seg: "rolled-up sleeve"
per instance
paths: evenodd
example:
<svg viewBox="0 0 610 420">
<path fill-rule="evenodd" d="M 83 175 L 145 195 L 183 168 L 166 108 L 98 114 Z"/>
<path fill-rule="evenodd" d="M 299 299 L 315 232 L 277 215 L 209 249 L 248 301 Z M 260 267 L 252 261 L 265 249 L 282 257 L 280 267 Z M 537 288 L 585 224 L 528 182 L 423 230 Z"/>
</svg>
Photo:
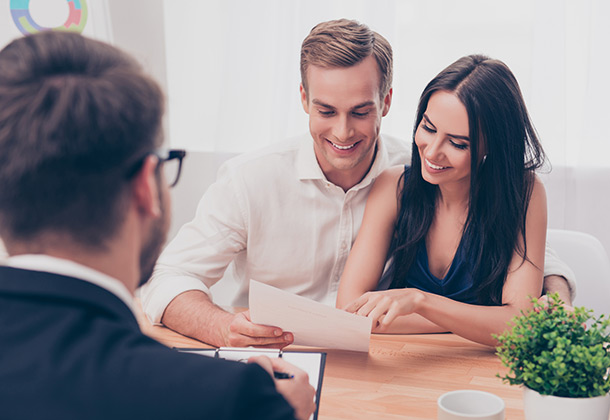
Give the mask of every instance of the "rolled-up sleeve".
<svg viewBox="0 0 610 420">
<path fill-rule="evenodd" d="M 566 263 L 562 261 L 552 248 L 550 248 L 547 242 L 545 252 L 544 277 L 553 275 L 561 276 L 566 279 L 570 291 L 571 299 L 574 300 L 576 293 L 576 277 L 574 273 Z"/>
<path fill-rule="evenodd" d="M 247 226 L 245 209 L 247 197 L 238 191 L 239 187 L 233 177 L 229 166 L 225 164 L 219 171 L 217 181 L 210 186 L 200 201 L 194 219 L 182 227 L 160 256 L 151 279 L 140 290 L 140 296 L 144 312 L 151 322 L 156 324 L 160 323 L 165 309 L 175 297 L 187 291 L 198 289 L 210 295 L 209 288 L 221 279 L 227 267 L 239 253 L 245 251 L 247 238 Z"/>
</svg>

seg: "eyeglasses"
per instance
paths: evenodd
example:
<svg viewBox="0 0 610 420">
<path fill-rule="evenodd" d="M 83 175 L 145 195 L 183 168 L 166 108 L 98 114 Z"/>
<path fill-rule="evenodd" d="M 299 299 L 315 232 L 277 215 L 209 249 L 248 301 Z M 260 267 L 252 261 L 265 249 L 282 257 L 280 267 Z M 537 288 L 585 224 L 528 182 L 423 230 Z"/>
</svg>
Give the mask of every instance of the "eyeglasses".
<svg viewBox="0 0 610 420">
<path fill-rule="evenodd" d="M 165 179 L 171 189 L 173 187 L 178 183 L 181 173 L 183 159 L 186 155 L 186 151 L 182 149 L 173 149 L 169 150 L 165 149 L 157 149 L 152 153 L 159 158 L 159 165 L 163 171 Z"/>
<path fill-rule="evenodd" d="M 164 173 L 164 177 L 170 188 L 173 187 L 177 184 L 180 177 L 183 159 L 186 155 L 186 151 L 182 149 L 159 149 L 149 152 L 138 160 L 127 173 L 127 178 L 133 177 L 141 168 L 143 163 L 148 156 L 154 155 L 159 159 L 157 169 L 162 169 Z"/>
</svg>

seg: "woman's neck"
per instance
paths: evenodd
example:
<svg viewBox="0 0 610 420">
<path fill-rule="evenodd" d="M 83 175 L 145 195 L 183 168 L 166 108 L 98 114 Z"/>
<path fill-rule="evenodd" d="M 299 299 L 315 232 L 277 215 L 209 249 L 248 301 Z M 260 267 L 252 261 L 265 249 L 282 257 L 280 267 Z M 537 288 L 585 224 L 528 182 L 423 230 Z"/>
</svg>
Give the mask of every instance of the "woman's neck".
<svg viewBox="0 0 610 420">
<path fill-rule="evenodd" d="M 439 185 L 437 203 L 437 207 L 441 207 L 448 211 L 455 212 L 461 212 L 467 210 L 469 205 L 470 191 L 470 186 L 456 185 L 452 185 L 448 186 L 444 185 Z"/>
</svg>

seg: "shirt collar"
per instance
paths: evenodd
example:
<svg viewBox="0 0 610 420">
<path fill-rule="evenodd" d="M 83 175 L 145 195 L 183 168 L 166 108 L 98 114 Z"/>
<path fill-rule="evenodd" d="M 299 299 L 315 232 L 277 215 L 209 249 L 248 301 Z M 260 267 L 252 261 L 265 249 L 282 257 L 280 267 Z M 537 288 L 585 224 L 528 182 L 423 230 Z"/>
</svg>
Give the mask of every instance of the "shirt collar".
<svg viewBox="0 0 610 420">
<path fill-rule="evenodd" d="M 136 315 L 134 307 L 133 297 L 124 284 L 120 281 L 96 270 L 73 261 L 40 254 L 27 254 L 7 258 L 2 265 L 20 269 L 52 273 L 74 278 L 91 283 L 108 291 L 116 296 L 123 301 L 132 312 Z"/>
<path fill-rule="evenodd" d="M 310 135 L 308 134 L 302 136 L 299 141 L 299 145 L 296 164 L 297 166 L 297 173 L 300 180 L 317 179 L 326 180 L 325 176 L 320 167 L 315 154 L 313 141 Z"/>
<path fill-rule="evenodd" d="M 298 176 L 300 180 L 316 179 L 327 180 L 319 165 L 315 154 L 313 142 L 310 135 L 304 135 L 299 141 L 299 146 L 296 163 Z M 388 152 L 381 134 L 380 133 L 377 143 L 377 149 L 373 163 L 363 180 L 351 189 L 358 189 L 363 188 L 372 183 L 375 179 L 389 164 L 389 159 Z"/>
</svg>

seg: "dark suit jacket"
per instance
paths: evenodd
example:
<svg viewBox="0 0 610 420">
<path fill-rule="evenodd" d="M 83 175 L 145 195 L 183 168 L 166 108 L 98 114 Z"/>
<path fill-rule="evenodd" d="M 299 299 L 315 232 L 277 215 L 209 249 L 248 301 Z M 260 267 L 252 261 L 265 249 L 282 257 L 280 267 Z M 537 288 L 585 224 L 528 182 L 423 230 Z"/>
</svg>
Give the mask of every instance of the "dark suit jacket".
<svg viewBox="0 0 610 420">
<path fill-rule="evenodd" d="M 132 312 L 119 298 L 102 288 L 78 279 L 42 272 L 0 267 L 0 419 L 109 419 L 292 419 L 294 414 L 291 407 L 275 389 L 273 380 L 260 366 L 220 360 L 192 354 L 179 353 L 142 334 Z"/>
</svg>

